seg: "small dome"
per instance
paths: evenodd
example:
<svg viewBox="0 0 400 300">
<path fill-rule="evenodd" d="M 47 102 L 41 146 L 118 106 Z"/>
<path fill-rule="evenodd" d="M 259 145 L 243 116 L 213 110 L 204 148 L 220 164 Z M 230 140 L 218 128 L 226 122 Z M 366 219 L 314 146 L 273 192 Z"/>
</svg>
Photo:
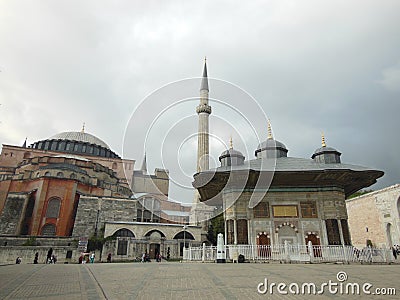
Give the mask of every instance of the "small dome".
<svg viewBox="0 0 400 300">
<path fill-rule="evenodd" d="M 272 158 L 287 157 L 287 154 L 288 150 L 284 144 L 272 138 L 268 138 L 267 140 L 258 145 L 257 149 L 255 152 L 255 156 L 258 158 L 264 157 L 265 158 Z"/>
<path fill-rule="evenodd" d="M 243 154 L 239 151 L 236 150 L 232 148 L 226 150 L 220 155 L 219 160 L 221 162 L 221 166 L 226 166 L 243 165 L 244 163 L 245 158 Z"/>
<path fill-rule="evenodd" d="M 331 164 L 334 163 L 341 163 L 340 157 L 341 153 L 335 149 L 331 147 L 327 147 L 326 145 L 325 138 L 324 134 L 322 132 L 321 141 L 322 147 L 319 148 L 315 150 L 311 158 L 316 162 L 319 163 Z"/>
<path fill-rule="evenodd" d="M 105 148 L 110 149 L 108 145 L 105 142 L 93 135 L 85 132 L 64 132 L 57 134 L 49 138 L 51 140 L 66 140 L 82 142 L 92 144 L 98 145 Z"/>
</svg>

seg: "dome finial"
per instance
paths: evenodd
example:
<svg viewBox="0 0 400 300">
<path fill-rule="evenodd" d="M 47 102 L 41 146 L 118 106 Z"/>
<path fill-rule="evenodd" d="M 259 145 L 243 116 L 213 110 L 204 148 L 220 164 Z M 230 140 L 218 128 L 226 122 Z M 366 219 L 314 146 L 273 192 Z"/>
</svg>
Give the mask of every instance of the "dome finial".
<svg viewBox="0 0 400 300">
<path fill-rule="evenodd" d="M 270 120 L 268 118 L 268 139 L 273 139 L 272 131 L 271 126 Z"/>
<path fill-rule="evenodd" d="M 81 128 L 81 133 L 84 133 L 85 131 L 85 122 L 83 122 L 82 129 Z"/>
<path fill-rule="evenodd" d="M 324 137 L 324 132 L 321 133 L 322 141 L 322 147 L 326 147 L 325 136 Z"/>
<path fill-rule="evenodd" d="M 232 136 L 230 136 L 230 149 L 233 149 L 233 145 Z"/>
</svg>

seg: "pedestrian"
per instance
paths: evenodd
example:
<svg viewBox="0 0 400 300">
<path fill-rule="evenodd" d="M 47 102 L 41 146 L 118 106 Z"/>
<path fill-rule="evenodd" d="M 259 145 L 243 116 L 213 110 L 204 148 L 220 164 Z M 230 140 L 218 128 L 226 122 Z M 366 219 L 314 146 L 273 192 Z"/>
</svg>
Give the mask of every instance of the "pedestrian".
<svg viewBox="0 0 400 300">
<path fill-rule="evenodd" d="M 16 264 L 21 264 L 21 258 L 18 256 L 16 259 Z"/>
<path fill-rule="evenodd" d="M 93 252 L 90 256 L 90 263 L 92 263 L 93 265 L 95 258 L 95 253 Z"/>
<path fill-rule="evenodd" d="M 48 264 L 52 263 L 52 258 L 53 250 L 51 247 L 48 251 L 46 261 L 46 263 L 50 263 Z"/>
<path fill-rule="evenodd" d="M 397 259 L 397 250 L 394 246 L 392 248 L 392 252 L 395 259 L 396 261 Z"/>
<path fill-rule="evenodd" d="M 108 263 L 111 263 L 111 259 L 112 257 L 111 253 L 108 253 L 107 260 Z"/>
<path fill-rule="evenodd" d="M 39 253 L 37 251 L 35 254 L 34 260 L 34 264 L 38 264 L 38 257 Z"/>
<path fill-rule="evenodd" d="M 79 264 L 82 264 L 83 262 L 83 255 L 81 255 L 78 260 Z"/>
<path fill-rule="evenodd" d="M 146 258 L 146 254 L 144 252 L 142 255 L 142 263 L 144 263 Z"/>
<path fill-rule="evenodd" d="M 54 265 L 57 261 L 57 259 L 56 255 L 53 254 L 52 257 L 52 262 Z"/>
</svg>

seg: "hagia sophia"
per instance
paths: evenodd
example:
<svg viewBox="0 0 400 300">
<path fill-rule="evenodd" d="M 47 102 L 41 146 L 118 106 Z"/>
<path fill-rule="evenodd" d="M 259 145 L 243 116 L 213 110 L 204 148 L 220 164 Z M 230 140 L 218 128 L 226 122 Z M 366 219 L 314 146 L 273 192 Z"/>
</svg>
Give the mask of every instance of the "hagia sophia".
<svg viewBox="0 0 400 300">
<path fill-rule="evenodd" d="M 149 174 L 145 155 L 140 168 L 135 168 L 135 160 L 120 157 L 110 146 L 98 137 L 87 132 L 84 127 L 79 131 L 63 132 L 28 145 L 17 146 L 3 144 L 0 159 L 0 262 L 14 259 L 18 255 L 30 260 L 35 251 L 43 253 L 53 246 L 61 261 L 76 261 L 81 251 L 79 243 L 94 237 L 107 238 L 103 246 L 100 259 L 104 261 L 107 253 L 112 253 L 114 260 L 131 260 L 146 252 L 153 258 L 160 254 L 173 258 L 181 258 L 184 246 L 199 246 L 206 241 L 207 226 L 198 220 L 205 220 L 215 208 L 219 208 L 224 217 L 224 237 L 226 245 L 268 245 L 279 244 L 348 245 L 364 246 L 367 240 L 380 247 L 389 247 L 393 244 L 400 244 L 400 189 L 398 185 L 355 198 L 349 199 L 352 194 L 372 185 L 384 175 L 383 171 L 341 162 L 341 152 L 332 147 L 328 147 L 323 136 L 321 145 L 307 158 L 290 157 L 284 144 L 273 137 L 270 124 L 266 132 L 266 138 L 254 151 L 254 158 L 247 158 L 231 144 L 219 157 L 220 166 L 210 170 L 208 160 L 200 159 L 209 155 L 209 116 L 212 112 L 208 99 L 209 91 L 207 67 L 205 62 L 200 89 L 200 103 L 196 110 L 199 122 L 197 168 L 193 183 L 195 198 L 193 206 L 169 200 L 169 170 L 155 169 L 153 174 Z"/>
</svg>

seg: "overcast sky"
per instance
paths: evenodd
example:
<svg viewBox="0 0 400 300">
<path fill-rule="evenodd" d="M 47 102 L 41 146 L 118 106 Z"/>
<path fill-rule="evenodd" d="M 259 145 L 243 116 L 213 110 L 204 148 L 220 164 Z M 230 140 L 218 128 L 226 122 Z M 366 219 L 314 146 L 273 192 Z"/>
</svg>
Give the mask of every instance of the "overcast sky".
<svg viewBox="0 0 400 300">
<path fill-rule="evenodd" d="M 157 89 L 183 79 L 201 76 L 204 56 L 207 56 L 209 76 L 233 84 L 251 95 L 243 98 L 256 115 L 262 111 L 271 119 L 275 138 L 287 146 L 290 156 L 308 158 L 321 143 L 320 132 L 325 132 L 327 144 L 342 152 L 342 162 L 382 169 L 386 173 L 373 188 L 377 189 L 400 182 L 399 136 L 400 88 L 400 1 L 375 0 L 343 1 L 144 1 L 28 1 L 2 0 L 0 8 L 0 144 L 22 145 L 26 136 L 29 144 L 63 131 L 79 131 L 85 121 L 87 131 L 104 140 L 113 150 L 122 155 L 124 135 L 132 127 L 150 131 L 144 121 L 154 116 L 136 112 L 141 103 L 149 103 Z M 220 136 L 211 144 L 211 155 L 217 158 L 232 134 L 236 148 L 253 160 L 258 141 L 244 138 L 248 134 L 219 130 Z M 166 115 L 168 120 L 175 118 L 179 121 L 167 133 L 176 136 L 197 127 L 196 102 L 180 106 L 177 113 Z M 182 170 L 190 177 L 196 168 L 196 138 L 189 139 L 179 150 L 185 158 L 177 158 Z M 140 167 L 144 149 L 148 152 L 149 170 L 168 165 L 156 150 L 140 142 L 128 158 L 137 159 L 136 168 Z M 210 101 L 213 111 L 209 129 L 218 135 L 218 119 L 232 118 L 232 114 Z M 165 140 L 166 133 L 154 125 L 151 137 Z M 173 188 L 175 199 L 191 203 L 190 196 L 180 194 Z M 218 93 L 218 84 L 210 82 L 210 97 Z M 168 148 L 166 142 L 161 153 L 176 153 L 176 147 Z M 198 96 L 198 84 L 185 84 L 193 89 L 192 97 Z M 265 123 L 265 133 L 259 137 L 262 141 L 267 135 Z M 137 138 L 129 135 L 130 141 Z M 235 99 L 234 106 L 240 106 Z"/>
</svg>

